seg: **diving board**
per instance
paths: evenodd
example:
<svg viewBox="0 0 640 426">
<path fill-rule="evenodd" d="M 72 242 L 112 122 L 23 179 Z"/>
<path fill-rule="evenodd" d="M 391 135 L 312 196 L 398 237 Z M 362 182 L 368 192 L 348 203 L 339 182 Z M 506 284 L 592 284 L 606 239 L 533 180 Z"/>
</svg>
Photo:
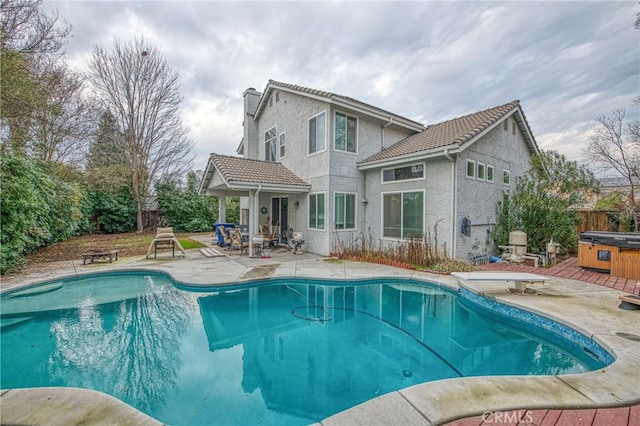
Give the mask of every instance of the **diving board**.
<svg viewBox="0 0 640 426">
<path fill-rule="evenodd" d="M 530 273 L 516 272 L 482 271 L 480 272 L 452 272 L 451 276 L 458 278 L 459 282 L 462 280 L 469 282 L 485 281 L 512 282 L 514 283 L 514 289 L 521 294 L 525 294 L 527 284 L 544 282 L 552 278 Z"/>
</svg>

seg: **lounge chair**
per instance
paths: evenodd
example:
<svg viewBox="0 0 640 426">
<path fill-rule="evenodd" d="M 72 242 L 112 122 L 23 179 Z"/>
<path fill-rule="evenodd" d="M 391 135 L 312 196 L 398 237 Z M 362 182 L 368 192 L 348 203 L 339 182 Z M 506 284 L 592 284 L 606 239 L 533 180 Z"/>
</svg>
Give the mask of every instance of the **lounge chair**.
<svg viewBox="0 0 640 426">
<path fill-rule="evenodd" d="M 154 251 L 154 258 L 157 258 L 157 252 L 158 248 L 168 248 L 172 250 L 172 256 L 175 257 L 175 251 L 176 247 L 182 254 L 182 257 L 186 255 L 185 251 L 176 237 L 171 226 L 164 228 L 157 228 L 156 235 L 154 239 L 151 243 L 148 249 L 147 253 L 146 258 L 149 258 L 152 250 Z"/>
<path fill-rule="evenodd" d="M 640 310 L 640 296 L 638 295 L 626 294 L 619 297 L 620 303 L 619 308 L 629 310 Z"/>
<path fill-rule="evenodd" d="M 230 247 L 230 251 L 238 249 L 241 255 L 246 251 L 249 246 L 249 242 L 243 240 L 240 230 L 236 228 L 228 229 L 231 242 Z"/>
</svg>

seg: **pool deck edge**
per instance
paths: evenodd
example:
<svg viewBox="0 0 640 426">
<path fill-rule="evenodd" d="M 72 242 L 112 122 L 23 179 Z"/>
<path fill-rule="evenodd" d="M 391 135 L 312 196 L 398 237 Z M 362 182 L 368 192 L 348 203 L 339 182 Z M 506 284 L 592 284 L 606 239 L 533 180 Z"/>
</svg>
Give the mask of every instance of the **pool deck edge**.
<svg viewBox="0 0 640 426">
<path fill-rule="evenodd" d="M 620 291 L 582 282 L 554 277 L 546 284 L 537 288 L 541 293 L 535 297 L 509 294 L 504 283 L 483 283 L 473 290 L 500 302 L 525 309 L 574 327 L 609 350 L 617 358 L 614 363 L 600 370 L 581 374 L 550 376 L 490 376 L 451 379 L 417 385 L 384 395 L 322 420 L 321 425 L 439 424 L 491 411 L 546 408 L 551 409 L 598 408 L 634 405 L 640 402 L 640 343 L 616 335 L 637 334 L 640 329 L 640 311 L 625 311 L 617 308 Z M 236 257 L 202 258 L 197 251 L 188 251 L 185 259 L 149 261 L 133 258 L 94 267 L 84 267 L 68 262 L 48 275 L 40 274 L 23 280 L 17 285 L 15 280 L 1 283 L 2 291 L 42 281 L 85 273 L 140 269 L 166 272 L 178 281 L 204 286 L 244 284 L 256 279 L 289 276 L 295 277 L 345 279 L 382 277 L 409 278 L 437 283 L 449 288 L 457 288 L 457 281 L 452 277 L 359 262 L 336 261 L 318 256 L 294 256 L 285 261 L 276 259 L 265 260 Z M 22 416 L 47 413 L 39 418 L 48 420 L 40 423 L 32 421 L 27 424 L 72 424 L 67 416 L 91 420 L 84 424 L 150 424 L 151 418 L 109 395 L 83 389 L 63 388 L 3 389 L 0 400 L 3 422 L 21 423 Z M 93 415 L 96 409 L 106 417 L 99 419 Z M 63 404 L 53 405 L 48 401 L 68 401 Z M 84 396 L 91 392 L 90 405 Z M 128 417 L 131 423 L 117 421 Z M 20 400 L 32 401 L 27 405 Z"/>
</svg>

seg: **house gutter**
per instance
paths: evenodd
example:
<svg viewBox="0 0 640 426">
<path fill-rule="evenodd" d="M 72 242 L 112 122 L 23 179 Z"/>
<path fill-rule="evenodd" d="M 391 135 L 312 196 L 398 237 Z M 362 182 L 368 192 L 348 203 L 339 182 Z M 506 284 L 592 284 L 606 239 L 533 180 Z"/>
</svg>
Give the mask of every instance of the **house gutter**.
<svg viewBox="0 0 640 426">
<path fill-rule="evenodd" d="M 454 143 L 447 146 L 448 147 L 443 147 L 420 151 L 384 159 L 372 161 L 365 163 L 357 163 L 358 170 L 363 170 L 398 165 L 398 164 L 438 157 L 443 155 L 443 152 L 456 153 L 460 151 L 458 143 Z"/>
<path fill-rule="evenodd" d="M 451 212 L 452 232 L 451 236 L 452 240 L 451 248 L 451 252 L 450 254 L 453 259 L 455 255 L 457 239 L 456 202 L 457 185 L 456 184 L 456 165 L 455 160 L 450 154 L 449 149 L 445 149 L 444 154 L 445 158 L 451 162 L 451 181 L 453 187 L 451 193 Z"/>
</svg>

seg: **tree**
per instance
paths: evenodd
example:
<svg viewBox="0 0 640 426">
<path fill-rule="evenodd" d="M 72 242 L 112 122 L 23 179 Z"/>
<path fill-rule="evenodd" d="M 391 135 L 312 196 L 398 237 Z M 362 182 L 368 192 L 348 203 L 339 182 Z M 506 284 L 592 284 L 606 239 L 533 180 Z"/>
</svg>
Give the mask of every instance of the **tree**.
<svg viewBox="0 0 640 426">
<path fill-rule="evenodd" d="M 71 30 L 70 25 L 59 23 L 57 11 L 48 16 L 40 10 L 42 0 L 0 0 L 0 41 L 2 48 L 23 53 L 38 54 L 55 53 L 59 52 Z"/>
<path fill-rule="evenodd" d="M 120 149 L 122 145 L 117 141 L 122 137 L 122 133 L 118 130 L 115 118 L 108 112 L 104 112 L 101 117 L 94 140 L 90 147 L 86 160 L 85 175 L 89 204 L 86 214 L 100 231 L 107 233 L 130 232 L 136 229 L 136 220 L 137 208 L 129 190 L 129 183 L 124 156 Z"/>
<path fill-rule="evenodd" d="M 179 91 L 178 75 L 172 72 L 160 51 L 147 45 L 142 38 L 137 38 L 126 44 L 116 41 L 112 53 L 108 52 L 99 46 L 95 46 L 90 64 L 90 79 L 96 90 L 103 107 L 112 114 L 122 135 L 116 142 L 123 156 L 130 181 L 130 190 L 137 207 L 137 231 L 143 231 L 142 213 L 149 198 L 151 185 L 154 180 L 164 175 L 173 175 L 180 176 L 190 168 L 192 143 L 187 137 L 187 131 L 182 124 L 179 114 L 179 107 L 182 100 Z"/>
<path fill-rule="evenodd" d="M 210 231 L 218 215 L 217 197 L 199 195 L 198 188 L 203 173 L 190 171 L 187 175 L 186 184 L 182 185 L 177 179 L 168 176 L 155 183 L 155 187 L 160 213 L 176 231 L 195 232 Z"/>
<path fill-rule="evenodd" d="M 534 156 L 531 161 L 531 167 L 528 173 L 518 179 L 514 191 L 510 194 L 505 194 L 504 200 L 497 205 L 497 223 L 492 235 L 499 245 L 508 245 L 508 233 L 515 230 L 521 230 L 527 234 L 529 248 L 533 253 L 543 251 L 547 242 L 552 239 L 569 249 L 575 249 L 577 245 L 577 226 L 580 221 L 576 208 L 585 202 L 597 188 L 598 183 L 592 172 L 585 167 L 569 161 L 562 155 L 554 151 L 546 151 Z"/>
<path fill-rule="evenodd" d="M 34 132 L 31 147 L 32 155 L 38 158 L 60 163 L 80 165 L 86 155 L 87 148 L 94 133 L 94 124 L 96 120 L 95 109 L 83 94 L 84 85 L 82 76 L 69 68 L 62 60 L 54 62 L 47 62 L 38 67 L 38 80 L 45 99 L 44 106 L 33 112 L 33 124 Z"/>
<path fill-rule="evenodd" d="M 640 204 L 636 197 L 636 192 L 640 187 L 640 121 L 635 119 L 625 123 L 626 109 L 617 109 L 608 114 L 603 114 L 597 118 L 598 125 L 592 130 L 589 143 L 584 152 L 586 159 L 600 169 L 608 172 L 612 172 L 623 179 L 628 186 L 628 191 L 625 191 L 626 201 L 622 210 L 635 224 L 633 229 L 638 232 L 640 224 Z M 633 100 L 637 106 L 640 101 L 640 97 Z"/>
<path fill-rule="evenodd" d="M 61 50 L 71 30 L 70 26 L 59 22 L 57 12 L 46 14 L 41 11 L 41 0 L 0 0 L 0 75 L 2 82 L 0 119 L 5 127 L 2 137 L 2 149 L 32 154 L 43 159 L 54 159 L 59 162 L 69 159 L 72 152 L 77 152 L 76 145 L 87 133 L 86 126 L 90 121 L 85 119 L 88 108 L 81 96 L 81 78 L 70 71 L 61 60 Z"/>
</svg>

